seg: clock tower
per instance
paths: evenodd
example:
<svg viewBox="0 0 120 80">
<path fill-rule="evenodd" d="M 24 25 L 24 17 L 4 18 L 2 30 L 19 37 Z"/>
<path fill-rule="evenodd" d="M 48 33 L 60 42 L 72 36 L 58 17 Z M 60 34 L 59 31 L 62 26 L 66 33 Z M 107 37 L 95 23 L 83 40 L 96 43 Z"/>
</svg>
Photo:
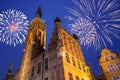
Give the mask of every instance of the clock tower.
<svg viewBox="0 0 120 80">
<path fill-rule="evenodd" d="M 28 80 L 27 77 L 28 79 L 28 75 L 27 75 L 30 71 L 29 72 L 30 68 L 30 64 L 32 60 L 40 54 L 45 51 L 46 45 L 46 23 L 40 18 L 42 17 L 41 8 L 39 7 L 36 13 L 35 17 L 31 22 L 28 28 L 28 32 L 26 38 L 25 46 L 24 48 L 24 52 L 21 65 L 20 70 L 20 74 L 19 72 L 20 76 L 20 80 Z"/>
</svg>

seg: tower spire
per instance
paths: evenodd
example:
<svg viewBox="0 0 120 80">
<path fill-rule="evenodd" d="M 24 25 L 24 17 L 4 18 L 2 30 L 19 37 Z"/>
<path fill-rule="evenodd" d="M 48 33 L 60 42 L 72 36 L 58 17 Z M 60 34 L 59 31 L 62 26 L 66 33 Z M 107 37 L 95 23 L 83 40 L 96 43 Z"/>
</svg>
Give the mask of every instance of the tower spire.
<svg viewBox="0 0 120 80">
<path fill-rule="evenodd" d="M 41 18 L 42 16 L 42 14 L 41 7 L 39 7 L 36 13 L 35 17 L 37 17 Z"/>
</svg>

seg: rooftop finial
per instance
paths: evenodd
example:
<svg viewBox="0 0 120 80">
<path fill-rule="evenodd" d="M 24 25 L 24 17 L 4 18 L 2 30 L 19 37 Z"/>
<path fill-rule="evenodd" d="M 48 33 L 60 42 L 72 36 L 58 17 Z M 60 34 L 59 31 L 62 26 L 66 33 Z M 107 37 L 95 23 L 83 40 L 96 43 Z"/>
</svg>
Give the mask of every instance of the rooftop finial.
<svg viewBox="0 0 120 80">
<path fill-rule="evenodd" d="M 57 22 L 61 22 L 60 18 L 58 17 L 56 17 L 54 22 L 56 23 Z"/>
<path fill-rule="evenodd" d="M 41 7 L 39 7 L 36 13 L 35 17 L 40 17 L 41 19 L 42 15 Z"/>
</svg>

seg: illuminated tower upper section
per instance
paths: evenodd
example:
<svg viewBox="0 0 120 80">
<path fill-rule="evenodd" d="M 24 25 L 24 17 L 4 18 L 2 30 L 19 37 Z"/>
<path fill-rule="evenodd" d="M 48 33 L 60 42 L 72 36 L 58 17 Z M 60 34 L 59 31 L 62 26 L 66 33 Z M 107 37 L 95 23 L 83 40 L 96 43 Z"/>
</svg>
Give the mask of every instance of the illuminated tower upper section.
<svg viewBox="0 0 120 80">
<path fill-rule="evenodd" d="M 30 40 L 25 42 L 28 42 L 29 44 L 29 41 L 34 42 L 39 43 L 41 47 L 42 46 L 44 49 L 46 46 L 46 24 L 45 23 L 41 18 L 42 13 L 41 15 L 41 10 L 39 7 L 38 10 L 36 14 L 35 19 L 30 23 L 27 36 L 27 40 Z M 36 37 L 37 39 L 39 41 L 36 41 Z"/>
<path fill-rule="evenodd" d="M 46 24 L 41 18 L 41 10 L 39 7 L 38 9 L 34 19 L 32 20 L 28 28 L 28 32 L 26 38 L 25 46 L 24 48 L 24 52 L 21 65 L 20 70 L 20 74 L 19 72 L 20 76 L 20 80 L 28 80 L 27 77 L 28 79 L 29 75 L 27 75 L 30 69 L 30 65 L 32 60 L 37 57 L 37 56 L 45 51 L 46 45 Z"/>
<path fill-rule="evenodd" d="M 66 30 L 62 28 L 62 24 L 60 19 L 57 17 L 54 22 L 55 26 L 54 31 L 52 35 L 52 36 L 49 46 L 48 50 L 50 51 L 56 48 L 57 49 L 59 49 L 59 51 L 65 53 L 69 53 L 69 55 L 71 55 L 75 57 L 83 62 L 83 64 L 85 64 L 84 61 L 85 63 L 84 59 L 81 48 L 80 49 L 79 43 L 76 37 L 71 36 Z"/>
</svg>

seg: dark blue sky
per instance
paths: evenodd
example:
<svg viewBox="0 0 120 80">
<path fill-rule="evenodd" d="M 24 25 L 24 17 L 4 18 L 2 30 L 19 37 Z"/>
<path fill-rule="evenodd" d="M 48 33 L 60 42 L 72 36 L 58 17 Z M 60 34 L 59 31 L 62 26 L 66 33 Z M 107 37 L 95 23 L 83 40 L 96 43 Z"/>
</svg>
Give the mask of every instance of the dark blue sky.
<svg viewBox="0 0 120 80">
<path fill-rule="evenodd" d="M 35 18 L 34 17 L 37 9 L 40 5 L 42 9 L 42 19 L 46 21 L 47 27 L 47 47 L 50 41 L 51 35 L 53 31 L 54 25 L 54 20 L 57 16 L 61 18 L 63 27 L 66 28 L 67 28 L 69 23 L 71 23 L 66 19 L 64 17 L 70 14 L 66 11 L 65 7 L 70 7 L 71 9 L 73 5 L 72 0 L 1 0 L 0 3 L 0 14 L 3 11 L 10 9 L 14 9 L 19 10 L 26 14 L 28 18 L 29 22 L 30 21 Z M 19 67 L 23 53 L 24 42 L 23 44 L 19 44 L 15 47 L 6 45 L 7 44 L 1 43 L 0 44 L 0 80 L 5 77 L 5 75 L 8 70 L 11 63 L 13 63 L 13 72 L 15 72 Z M 87 50 L 85 47 L 83 49 L 82 47 L 83 53 L 87 62 L 90 62 L 93 69 L 96 75 L 98 75 L 100 71 L 99 70 L 98 61 L 97 59 L 101 51 L 93 51 L 92 47 Z M 119 53 L 120 51 L 120 45 L 117 45 L 117 43 L 120 43 L 120 40 L 115 40 L 116 44 L 112 47 L 108 47 L 113 51 Z"/>
</svg>

